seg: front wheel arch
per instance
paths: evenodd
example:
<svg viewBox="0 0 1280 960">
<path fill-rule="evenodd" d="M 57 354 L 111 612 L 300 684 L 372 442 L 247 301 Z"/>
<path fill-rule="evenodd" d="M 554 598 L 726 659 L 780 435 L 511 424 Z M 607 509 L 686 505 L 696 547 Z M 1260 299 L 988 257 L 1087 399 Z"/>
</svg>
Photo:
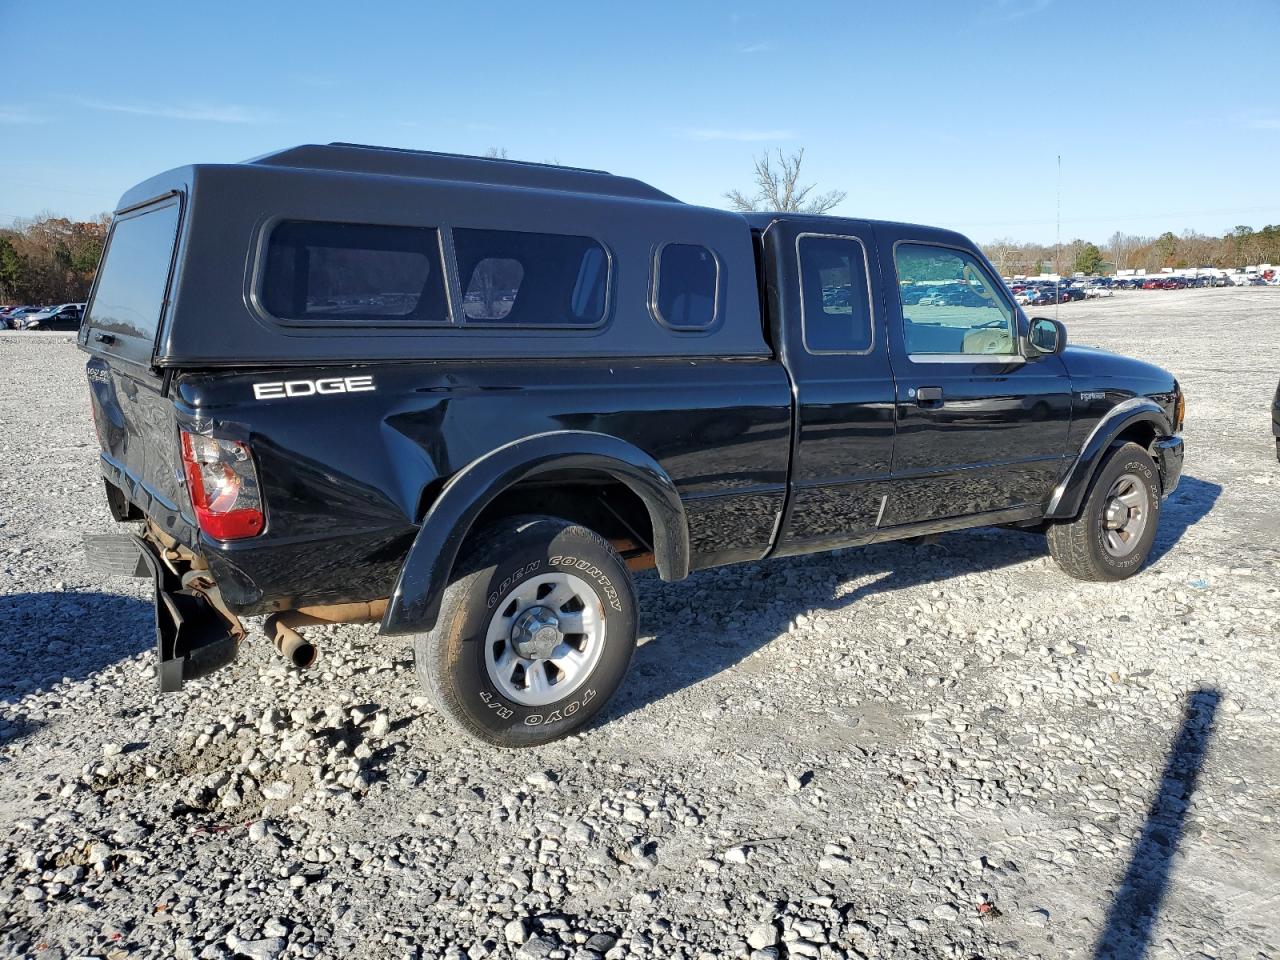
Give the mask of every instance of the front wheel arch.
<svg viewBox="0 0 1280 960">
<path fill-rule="evenodd" d="M 1051 494 L 1045 513 L 1046 520 L 1066 520 L 1078 516 L 1096 475 L 1115 447 L 1129 441 L 1136 442 L 1149 449 L 1152 441 L 1174 434 L 1165 410 L 1149 397 L 1135 397 L 1116 406 L 1096 425 L 1071 466 Z"/>
</svg>

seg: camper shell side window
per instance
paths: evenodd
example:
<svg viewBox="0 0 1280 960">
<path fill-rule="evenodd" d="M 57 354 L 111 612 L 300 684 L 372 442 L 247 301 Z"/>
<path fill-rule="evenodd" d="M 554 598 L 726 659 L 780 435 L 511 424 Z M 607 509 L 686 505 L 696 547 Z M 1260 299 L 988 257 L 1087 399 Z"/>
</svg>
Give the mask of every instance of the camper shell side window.
<svg viewBox="0 0 1280 960">
<path fill-rule="evenodd" d="M 437 228 L 294 220 L 279 220 L 270 227 L 258 293 L 261 308 L 282 323 L 360 325 L 449 323 L 450 319 L 439 234 Z"/>
<path fill-rule="evenodd" d="M 264 314 L 283 325 L 348 327 L 462 325 L 493 327 L 564 327 L 586 330 L 606 323 L 613 259 L 602 243 L 592 237 L 507 230 L 393 225 L 276 219 L 264 227 L 265 243 L 254 298 Z M 448 265 L 450 248 L 456 269 L 461 310 L 450 310 Z"/>
</svg>

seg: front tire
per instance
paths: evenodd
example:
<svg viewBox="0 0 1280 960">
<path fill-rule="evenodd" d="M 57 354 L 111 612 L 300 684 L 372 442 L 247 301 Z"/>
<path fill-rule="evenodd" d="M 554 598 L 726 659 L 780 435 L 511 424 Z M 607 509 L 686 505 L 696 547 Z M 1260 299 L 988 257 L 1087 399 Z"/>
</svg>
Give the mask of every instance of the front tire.
<svg viewBox="0 0 1280 960">
<path fill-rule="evenodd" d="M 1142 567 L 1150 553 L 1159 523 L 1162 490 L 1157 466 L 1145 449 L 1135 443 L 1127 443 L 1115 449 L 1098 471 L 1079 515 L 1074 520 L 1054 523 L 1047 530 L 1047 540 L 1051 556 L 1066 573 L 1079 580 L 1098 582 L 1117 581 L 1130 577 Z"/>
<path fill-rule="evenodd" d="M 556 517 L 521 516 L 496 521 L 470 540 L 459 560 L 458 575 L 445 592 L 435 630 L 415 638 L 415 664 L 420 679 L 440 711 L 471 735 L 496 746 L 519 747 L 543 744 L 570 734 L 595 716 L 618 687 L 627 670 L 636 643 L 637 605 L 627 565 L 607 541 L 591 530 Z"/>
</svg>

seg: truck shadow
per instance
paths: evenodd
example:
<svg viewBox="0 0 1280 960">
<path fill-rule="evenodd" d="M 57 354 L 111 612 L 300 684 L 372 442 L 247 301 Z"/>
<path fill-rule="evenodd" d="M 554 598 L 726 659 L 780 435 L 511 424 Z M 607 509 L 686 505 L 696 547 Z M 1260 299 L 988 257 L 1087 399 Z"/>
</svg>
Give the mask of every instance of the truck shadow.
<svg viewBox="0 0 1280 960">
<path fill-rule="evenodd" d="M 1159 527 L 1148 563 L 1158 562 L 1185 535 L 1186 531 L 1209 513 L 1223 491 L 1221 485 L 1184 475 L 1178 487 L 1163 504 Z"/>
<path fill-rule="evenodd" d="M 947 535 L 929 545 L 896 542 L 705 571 L 677 584 L 665 584 L 650 576 L 637 580 L 641 608 L 645 613 L 640 635 L 652 635 L 635 652 L 631 673 L 601 717 L 607 722 L 724 671 L 784 634 L 799 615 L 842 609 L 879 595 L 936 581 L 943 589 L 950 578 L 998 569 L 1032 560 L 1045 554 L 1044 538 L 1006 530 L 986 529 Z M 836 594 L 842 582 L 874 578 L 846 593 Z"/>
<path fill-rule="evenodd" d="M 132 597 L 95 591 L 83 592 L 34 592 L 0 595 L 0 628 L 7 643 L 0 665 L 0 704 L 12 704 L 32 693 L 47 690 L 64 678 L 79 681 L 118 661 L 134 656 L 155 643 L 152 605 Z"/>
<path fill-rule="evenodd" d="M 1220 700 L 1219 692 L 1212 689 L 1200 689 L 1188 695 L 1180 729 L 1170 751 L 1157 793 L 1150 806 L 1140 835 L 1133 849 L 1127 869 L 1115 892 L 1103 930 L 1096 943 L 1093 954 L 1094 960 L 1141 960 L 1147 955 L 1160 909 L 1169 885 L 1173 862 L 1184 830 L 1184 824 L 1206 754 Z"/>
<path fill-rule="evenodd" d="M 788 631 L 797 616 L 818 610 L 835 611 L 889 592 L 935 583 L 945 592 L 947 581 L 970 574 L 990 572 L 1046 556 L 1044 536 L 1015 530 L 987 528 L 947 534 L 927 546 L 899 541 L 828 553 L 765 561 L 700 572 L 677 584 L 663 584 L 650 574 L 636 581 L 644 617 L 640 633 L 652 636 L 636 650 L 631 674 L 602 715 L 602 721 L 620 717 L 730 668 Z M 1222 489 L 1219 485 L 1187 476 L 1165 505 L 1151 562 L 1158 560 L 1210 511 Z M 868 578 L 868 582 L 837 595 L 841 583 Z M 1065 590 L 1075 585 L 1062 574 Z"/>
</svg>

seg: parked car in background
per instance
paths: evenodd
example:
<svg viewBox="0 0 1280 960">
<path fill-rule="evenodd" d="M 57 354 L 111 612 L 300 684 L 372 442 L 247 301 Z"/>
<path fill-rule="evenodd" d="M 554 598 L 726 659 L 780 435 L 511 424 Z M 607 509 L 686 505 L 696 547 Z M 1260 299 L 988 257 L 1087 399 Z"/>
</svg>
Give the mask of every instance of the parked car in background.
<svg viewBox="0 0 1280 960">
<path fill-rule="evenodd" d="M 1077 287 L 1071 286 L 1069 287 L 1061 287 L 1059 290 L 1059 303 L 1066 303 L 1076 301 L 1083 301 L 1085 298 L 1085 293 L 1083 289 Z"/>
<path fill-rule="evenodd" d="M 30 330 L 78 330 L 84 307 L 83 303 L 66 303 L 45 308 L 29 314 L 22 318 L 19 324 L 19 329 Z"/>
<path fill-rule="evenodd" d="M 36 306 L 31 306 L 20 306 L 12 308 L 4 317 L 7 327 L 14 329 L 22 329 L 22 324 L 26 317 L 32 314 L 40 312 L 43 308 Z"/>
</svg>

